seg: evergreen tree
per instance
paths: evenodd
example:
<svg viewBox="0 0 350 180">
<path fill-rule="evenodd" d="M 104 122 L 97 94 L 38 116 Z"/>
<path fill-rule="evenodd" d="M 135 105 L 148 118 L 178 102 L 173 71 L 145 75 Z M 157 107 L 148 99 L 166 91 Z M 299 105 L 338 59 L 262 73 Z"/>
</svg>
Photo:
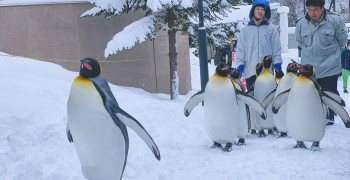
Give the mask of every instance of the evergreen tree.
<svg viewBox="0 0 350 180">
<path fill-rule="evenodd" d="M 115 16 L 140 10 L 145 11 L 145 17 L 132 23 L 126 27 L 120 32 L 116 34 L 113 38 L 107 45 L 105 52 L 105 57 L 112 55 L 124 50 L 129 49 L 136 45 L 137 43 L 141 43 L 147 40 L 151 40 L 157 37 L 156 33 L 161 30 L 165 30 L 168 32 L 169 40 L 169 51 L 170 73 L 170 89 L 171 99 L 176 99 L 178 95 L 177 74 L 177 61 L 176 38 L 176 32 L 179 31 L 185 34 L 196 34 L 190 31 L 195 30 L 198 25 L 198 11 L 197 4 L 198 0 L 90 0 L 90 2 L 95 4 L 95 7 L 84 13 L 82 16 L 92 16 L 103 15 L 107 18 L 111 18 Z M 227 16 L 227 13 L 233 9 L 232 5 L 240 0 L 203 0 L 204 8 L 204 16 L 205 22 L 214 22 L 219 20 L 223 17 Z M 119 40 L 126 36 L 135 36 L 133 43 L 125 44 Z M 143 34 L 138 33 L 132 34 L 130 32 L 133 28 L 140 29 L 144 29 Z"/>
</svg>

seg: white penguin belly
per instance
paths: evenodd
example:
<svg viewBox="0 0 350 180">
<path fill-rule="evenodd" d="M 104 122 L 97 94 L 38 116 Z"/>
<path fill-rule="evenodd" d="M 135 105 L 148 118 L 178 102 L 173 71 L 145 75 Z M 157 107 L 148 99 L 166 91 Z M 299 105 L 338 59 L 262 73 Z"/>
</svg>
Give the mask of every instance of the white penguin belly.
<svg viewBox="0 0 350 180">
<path fill-rule="evenodd" d="M 248 117 L 247 113 L 248 113 L 246 108 L 246 104 L 242 102 L 239 102 L 238 105 L 239 112 L 239 116 L 237 128 L 237 137 L 243 139 L 245 139 L 248 132 Z"/>
<path fill-rule="evenodd" d="M 100 96 L 96 90 L 94 91 L 87 89 L 76 87 L 73 85 L 67 108 L 68 118 L 68 123 L 74 142 L 78 156 L 80 161 L 83 174 L 88 180 L 116 179 L 120 179 L 123 170 L 125 158 L 125 139 L 120 129 L 115 124 L 113 120 L 105 109 Z"/>
<path fill-rule="evenodd" d="M 298 141 L 302 141 L 319 142 L 323 137 L 325 133 L 325 117 L 322 106 L 320 97 L 312 82 L 311 81 L 305 82 L 300 83 L 300 82 L 294 84 L 290 92 L 287 103 L 286 117 L 286 121 L 289 134 L 292 138 Z"/>
<path fill-rule="evenodd" d="M 254 88 L 254 97 L 260 104 L 264 100 L 266 96 L 276 88 L 276 84 L 275 80 L 271 74 L 267 75 L 262 74 L 258 77 L 255 83 Z M 261 118 L 259 114 L 255 112 L 255 123 L 258 130 L 267 129 L 271 129 L 275 127 L 273 120 L 273 114 L 271 104 L 266 108 L 267 117 L 265 120 Z"/>
<path fill-rule="evenodd" d="M 221 143 L 225 143 L 229 142 L 234 143 L 237 136 L 237 126 L 239 115 L 234 88 L 229 79 L 225 78 L 211 79 L 208 83 L 205 90 L 204 99 L 204 126 L 207 132 L 210 139 L 217 142 Z"/>
<path fill-rule="evenodd" d="M 237 136 L 238 138 L 245 139 L 248 132 L 248 117 L 247 113 L 248 113 L 246 106 L 247 105 L 243 102 L 239 102 L 237 101 L 238 106 L 238 110 L 239 116 L 237 128 Z M 243 91 L 241 87 L 239 86 L 237 82 L 233 81 L 235 88 L 242 92 Z"/>
<path fill-rule="evenodd" d="M 281 106 L 277 114 L 273 114 L 273 120 L 276 127 L 280 132 L 288 132 L 287 126 L 286 123 L 286 104 L 285 104 Z M 297 77 L 295 74 L 291 73 L 287 73 L 281 80 L 277 87 L 274 98 L 276 98 L 278 94 L 279 94 L 291 88 L 293 84 Z"/>
</svg>

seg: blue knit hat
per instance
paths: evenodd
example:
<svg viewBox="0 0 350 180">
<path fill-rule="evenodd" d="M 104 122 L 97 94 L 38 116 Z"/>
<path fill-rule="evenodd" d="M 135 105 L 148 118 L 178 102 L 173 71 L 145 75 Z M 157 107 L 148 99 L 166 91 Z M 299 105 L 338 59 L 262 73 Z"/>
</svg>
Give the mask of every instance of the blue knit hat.
<svg viewBox="0 0 350 180">
<path fill-rule="evenodd" d="M 271 14 L 270 3 L 266 0 L 255 0 L 253 4 L 252 3 L 252 7 L 249 14 L 249 17 L 251 20 L 254 14 L 254 10 L 256 6 L 261 6 L 265 7 L 265 13 L 266 19 L 270 20 L 269 19 L 271 18 Z"/>
</svg>

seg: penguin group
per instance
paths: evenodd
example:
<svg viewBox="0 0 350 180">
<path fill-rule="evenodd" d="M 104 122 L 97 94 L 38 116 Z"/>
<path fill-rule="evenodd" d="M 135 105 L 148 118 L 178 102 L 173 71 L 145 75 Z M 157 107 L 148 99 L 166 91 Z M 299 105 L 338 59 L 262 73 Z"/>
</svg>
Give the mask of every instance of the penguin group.
<svg viewBox="0 0 350 180">
<path fill-rule="evenodd" d="M 315 76 L 315 70 L 310 64 L 302 65 L 295 62 L 288 64 L 286 74 L 275 69 L 275 77 L 271 72 L 272 56 L 265 56 L 261 63 L 256 65 L 257 78 L 252 90 L 245 91 L 240 80 L 239 70 L 224 63 L 220 63 L 206 85 L 205 89 L 193 95 L 186 103 L 184 109 L 184 113 L 187 118 L 193 109 L 202 102 L 204 106 L 204 118 L 203 122 L 205 130 L 209 138 L 213 143 L 212 148 L 217 148 L 225 152 L 231 152 L 233 144 L 240 146 L 245 145 L 245 139 L 251 129 L 257 130 L 260 137 L 266 136 L 265 131 L 279 131 L 279 138 L 289 136 L 296 140 L 295 148 L 306 148 L 305 141 L 312 142 L 311 150 L 319 150 L 321 141 L 325 133 L 326 121 L 326 107 L 332 109 L 343 121 L 346 127 L 350 129 L 350 118 L 344 107 L 346 102 L 338 95 L 321 88 L 317 83 Z M 107 82 L 101 74 L 102 68 L 97 60 L 90 58 L 83 58 L 81 62 L 79 75 L 73 81 L 67 105 L 67 121 L 66 134 L 69 142 L 74 143 L 77 154 L 80 161 L 82 173 L 88 179 L 121 179 L 126 165 L 129 147 L 129 139 L 127 127 L 133 129 L 137 134 L 148 146 L 153 153 L 156 159 L 160 160 L 160 152 L 154 140 L 138 121 L 120 107 Z"/>
<path fill-rule="evenodd" d="M 261 63 L 256 64 L 256 70 L 257 78 L 253 87 L 245 92 L 239 79 L 239 73 L 237 69 L 224 64 L 219 64 L 216 68 L 215 74 L 210 78 L 204 90 L 193 95 L 187 102 L 184 108 L 185 117 L 189 116 L 194 107 L 202 101 L 204 106 L 204 126 L 209 138 L 213 143 L 212 148 L 219 148 L 226 152 L 232 151 L 232 144 L 245 145 L 245 138 L 250 130 L 257 130 L 259 137 L 264 137 L 267 129 L 268 134 L 277 133 L 277 137 L 290 137 L 296 140 L 296 144 L 293 148 L 307 148 L 304 141 L 312 142 L 310 150 L 316 151 L 320 150 L 320 142 L 325 134 L 326 120 L 326 111 L 329 107 L 341 118 L 344 123 L 346 128 L 350 128 L 350 119 L 349 115 L 343 107 L 345 107 L 345 102 L 339 95 L 321 88 L 317 83 L 313 66 L 308 64 L 302 65 L 293 61 L 287 65 L 286 74 L 272 67 L 272 60 L 271 56 L 265 56 Z M 274 70 L 274 74 L 270 72 Z M 225 147 L 221 146 L 225 143 Z"/>
<path fill-rule="evenodd" d="M 350 119 L 349 115 L 344 108 L 345 104 L 344 100 L 338 95 L 332 92 L 322 89 L 318 84 L 315 77 L 315 70 L 311 64 L 307 64 L 292 68 L 298 71 L 298 76 L 293 82 L 291 87 L 276 95 L 272 104 L 272 109 L 274 113 L 278 113 L 284 103 L 286 105 L 285 120 L 288 133 L 296 142 L 295 148 L 307 148 L 304 141 L 312 142 L 310 150 L 318 151 L 320 148 L 319 144 L 323 137 L 324 137 L 326 124 L 326 113 L 323 105 L 331 109 L 336 113 L 337 113 L 344 123 L 346 128 L 350 128 Z"/>
</svg>

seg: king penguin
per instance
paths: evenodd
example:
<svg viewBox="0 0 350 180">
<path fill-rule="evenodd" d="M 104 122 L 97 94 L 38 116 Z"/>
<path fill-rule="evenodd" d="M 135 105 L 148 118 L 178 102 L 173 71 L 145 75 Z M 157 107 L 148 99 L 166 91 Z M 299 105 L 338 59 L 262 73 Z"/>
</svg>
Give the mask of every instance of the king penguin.
<svg viewBox="0 0 350 180">
<path fill-rule="evenodd" d="M 276 91 L 268 95 L 261 104 L 262 104 L 265 109 L 277 96 L 279 94 L 291 88 L 295 80 L 296 80 L 298 71 L 297 68 L 301 67 L 301 65 L 293 60 L 292 59 L 292 63 L 287 64 L 287 74 L 283 76 L 283 72 L 279 72 L 276 68 L 275 70 L 277 86 Z M 282 105 L 277 114 L 273 114 L 273 120 L 276 127 L 279 133 L 280 134 L 276 137 L 287 137 L 287 132 L 288 132 L 286 124 L 286 105 Z"/>
<path fill-rule="evenodd" d="M 262 73 L 259 74 L 257 70 L 257 74 L 257 78 L 254 85 L 254 96 L 253 96 L 259 103 L 263 103 L 264 99 L 270 94 L 274 92 L 275 92 L 277 85 L 276 81 L 274 77 L 269 70 L 271 67 L 272 61 L 272 57 L 270 56 L 265 56 L 262 62 L 257 65 L 257 69 L 261 69 L 262 68 L 258 66 L 263 66 L 263 68 Z M 271 103 L 266 106 L 267 117 L 264 121 L 261 117 L 255 115 L 255 121 L 256 127 L 259 132 L 259 136 L 261 137 L 265 136 L 265 134 L 264 130 L 267 129 L 270 133 L 275 127 L 275 125 L 273 121 L 273 114 L 271 108 Z"/>
<path fill-rule="evenodd" d="M 220 63 L 216 68 L 216 72 L 209 80 L 204 90 L 193 95 L 187 102 L 184 108 L 184 112 L 185 116 L 189 116 L 194 107 L 198 105 L 200 102 L 204 101 L 204 127 L 209 137 L 214 143 L 213 148 L 219 148 L 226 152 L 232 151 L 232 145 L 237 137 L 239 125 L 239 120 L 240 116 L 238 104 L 237 102 L 242 101 L 260 114 L 261 118 L 266 118 L 266 113 L 264 109 L 255 99 L 236 89 L 229 77 L 230 67 L 224 63 Z M 226 144 L 224 149 L 221 144 Z"/>
<path fill-rule="evenodd" d="M 286 102 L 286 123 L 289 135 L 298 142 L 294 148 L 306 148 L 304 141 L 312 142 L 311 150 L 316 151 L 320 150 L 319 144 L 323 137 L 324 137 L 326 124 L 326 118 L 322 104 L 326 105 L 337 113 L 343 121 L 346 127 L 350 129 L 350 118 L 347 112 L 342 106 L 345 106 L 345 102 L 337 95 L 333 93 L 323 91 L 317 83 L 315 76 L 315 70 L 312 65 L 307 64 L 298 68 L 299 75 L 293 84 L 291 88 L 277 95 L 272 104 L 273 113 L 277 113 L 282 105 Z"/>
<path fill-rule="evenodd" d="M 299 64 L 295 63 L 289 63 L 287 66 L 286 74 L 280 79 L 275 93 L 274 96 L 275 99 L 279 93 L 280 94 L 286 90 L 291 88 L 293 84 L 297 77 L 297 70 L 294 68 L 300 66 Z M 277 114 L 273 114 L 273 120 L 276 127 L 279 132 L 279 136 L 277 137 L 287 137 L 287 132 L 288 132 L 286 124 L 286 105 L 283 105 Z M 276 75 L 278 74 L 277 72 Z"/>
<path fill-rule="evenodd" d="M 237 134 L 238 142 L 235 144 L 239 146 L 245 145 L 245 139 L 247 134 L 249 130 L 250 114 L 249 106 L 247 105 L 242 101 L 238 101 L 239 114 L 240 116 L 237 128 L 238 128 Z M 235 88 L 236 89 L 239 91 L 243 93 L 245 93 L 242 83 L 239 77 L 239 70 L 236 68 L 232 68 L 230 72 L 230 75 L 231 81 Z"/>
<path fill-rule="evenodd" d="M 81 60 L 80 72 L 79 76 L 74 79 L 67 104 L 67 136 L 69 141 L 74 143 L 84 177 L 91 180 L 96 179 L 121 179 L 126 165 L 129 146 L 129 139 L 126 126 L 134 130 L 138 135 L 149 147 L 157 159 L 160 160 L 160 153 L 157 146 L 149 134 L 137 120 L 120 108 L 107 82 L 101 74 L 102 68 L 97 60 L 90 58 L 85 58 Z"/>
</svg>

